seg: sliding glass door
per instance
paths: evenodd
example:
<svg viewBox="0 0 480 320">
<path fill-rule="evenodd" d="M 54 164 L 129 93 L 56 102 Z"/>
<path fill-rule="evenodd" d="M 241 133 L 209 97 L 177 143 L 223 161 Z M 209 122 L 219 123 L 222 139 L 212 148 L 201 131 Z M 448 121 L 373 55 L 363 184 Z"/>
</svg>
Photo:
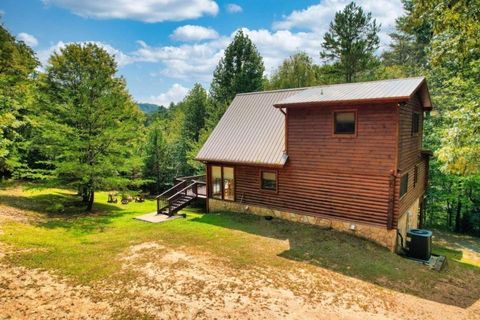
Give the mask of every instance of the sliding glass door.
<svg viewBox="0 0 480 320">
<path fill-rule="evenodd" d="M 216 199 L 220 199 L 230 201 L 235 201 L 235 189 L 234 168 L 226 166 L 211 166 L 211 197 Z"/>
</svg>

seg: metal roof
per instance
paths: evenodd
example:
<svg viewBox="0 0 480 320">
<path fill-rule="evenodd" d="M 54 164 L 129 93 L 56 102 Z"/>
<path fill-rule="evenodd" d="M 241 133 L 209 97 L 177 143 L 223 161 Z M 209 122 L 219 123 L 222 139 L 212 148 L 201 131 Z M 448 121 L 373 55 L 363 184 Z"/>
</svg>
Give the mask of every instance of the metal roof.
<svg viewBox="0 0 480 320">
<path fill-rule="evenodd" d="M 237 94 L 227 110 L 197 155 L 196 160 L 209 162 L 238 163 L 257 165 L 282 166 L 287 162 L 287 156 L 284 152 L 285 148 L 285 116 L 278 108 L 293 107 L 308 104 L 314 105 L 331 104 L 344 104 L 380 101 L 407 101 L 414 93 L 419 92 L 424 109 L 431 109 L 431 104 L 427 86 L 424 77 L 400 79 L 330 85 L 306 88 L 291 89 Z"/>
<path fill-rule="evenodd" d="M 416 77 L 412 78 L 408 78 L 352 83 L 328 85 L 308 88 L 279 102 L 275 103 L 275 106 L 280 108 L 306 104 L 314 104 L 319 106 L 323 104 L 346 103 L 355 103 L 381 101 L 404 101 L 409 99 L 418 89 L 424 108 L 428 109 L 431 108 L 431 103 L 424 77 Z"/>
<path fill-rule="evenodd" d="M 249 164 L 283 166 L 288 158 L 284 155 L 285 143 L 285 116 L 281 111 L 273 107 L 275 103 L 299 92 L 305 89 L 286 89 L 273 91 L 239 94 L 235 98 L 199 152 L 196 159 L 201 161 L 242 163 Z"/>
</svg>

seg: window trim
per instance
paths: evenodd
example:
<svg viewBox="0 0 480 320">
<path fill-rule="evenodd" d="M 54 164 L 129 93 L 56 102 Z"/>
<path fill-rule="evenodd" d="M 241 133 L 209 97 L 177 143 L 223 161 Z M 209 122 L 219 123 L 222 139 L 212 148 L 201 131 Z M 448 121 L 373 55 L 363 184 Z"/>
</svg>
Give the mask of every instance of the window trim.
<svg viewBox="0 0 480 320">
<path fill-rule="evenodd" d="M 214 182 L 213 175 L 213 167 L 219 167 L 220 169 L 220 178 L 223 186 L 223 167 L 220 165 L 215 164 L 210 166 L 209 182 L 209 187 L 208 185 L 209 191 L 209 198 L 211 198 L 217 200 L 223 200 L 223 189 L 221 186 L 220 191 L 220 198 L 214 197 L 213 194 L 213 180 Z"/>
<path fill-rule="evenodd" d="M 279 187 L 278 170 L 268 169 L 260 169 L 259 172 L 259 190 L 263 192 L 273 193 L 277 194 L 278 192 Z M 275 183 L 276 181 L 275 190 L 269 189 L 264 189 L 262 186 L 263 174 L 264 172 L 273 173 L 274 173 L 276 178 Z"/>
<path fill-rule="evenodd" d="M 420 132 L 420 121 L 421 117 L 420 112 L 413 110 L 412 112 L 411 129 L 411 136 L 418 136 Z M 414 128 L 415 128 L 414 123 L 414 119 L 415 115 L 418 116 L 418 119 L 416 127 L 417 131 L 415 133 Z"/>
<path fill-rule="evenodd" d="M 209 171 L 208 184 L 207 189 L 208 187 L 208 198 L 225 201 L 231 202 L 235 202 L 236 200 L 236 166 L 230 165 L 215 164 L 212 164 L 208 167 L 210 167 Z M 225 199 L 224 192 L 224 167 L 231 168 L 233 169 L 233 185 L 234 191 L 233 196 L 233 200 L 227 199 Z M 213 193 L 212 182 L 213 184 L 212 174 L 213 170 L 211 168 L 215 166 L 221 168 L 220 172 L 221 174 L 221 198 L 217 198 L 213 197 Z"/>
<path fill-rule="evenodd" d="M 336 109 L 338 110 L 333 110 L 331 115 L 332 119 L 332 136 L 338 138 L 356 138 L 358 134 L 358 109 Z M 354 114 L 355 128 L 354 133 L 337 133 L 335 132 L 336 126 L 336 113 L 350 113 L 353 112 Z"/>
<path fill-rule="evenodd" d="M 409 189 L 408 187 L 409 183 L 409 172 L 407 172 L 401 176 L 400 179 L 399 193 L 400 199 L 404 198 L 408 193 Z M 403 195 L 401 194 L 402 188 L 402 180 L 406 175 L 406 181 L 407 179 L 406 185 L 406 189 L 404 194 Z"/>
<path fill-rule="evenodd" d="M 414 167 L 413 176 L 413 188 L 417 188 L 416 187 L 418 183 L 419 166 L 417 163 Z"/>
<path fill-rule="evenodd" d="M 236 171 L 235 166 L 225 165 L 227 166 L 221 166 L 222 168 L 222 200 L 224 201 L 235 202 L 236 200 Z M 225 194 L 224 196 L 225 190 L 224 181 L 225 183 L 224 174 L 224 169 L 225 167 L 230 168 L 233 170 L 233 199 L 225 199 Z"/>
</svg>

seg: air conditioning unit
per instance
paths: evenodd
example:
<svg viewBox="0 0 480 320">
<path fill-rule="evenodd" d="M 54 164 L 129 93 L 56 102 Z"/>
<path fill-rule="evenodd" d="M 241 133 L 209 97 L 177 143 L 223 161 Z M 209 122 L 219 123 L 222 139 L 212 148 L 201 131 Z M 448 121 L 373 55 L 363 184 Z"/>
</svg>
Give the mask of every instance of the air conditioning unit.
<svg viewBox="0 0 480 320">
<path fill-rule="evenodd" d="M 432 238 L 432 232 L 428 230 L 422 229 L 411 229 L 407 231 L 406 248 L 407 246 L 407 256 L 411 258 L 425 261 L 429 260 L 431 256 Z"/>
</svg>

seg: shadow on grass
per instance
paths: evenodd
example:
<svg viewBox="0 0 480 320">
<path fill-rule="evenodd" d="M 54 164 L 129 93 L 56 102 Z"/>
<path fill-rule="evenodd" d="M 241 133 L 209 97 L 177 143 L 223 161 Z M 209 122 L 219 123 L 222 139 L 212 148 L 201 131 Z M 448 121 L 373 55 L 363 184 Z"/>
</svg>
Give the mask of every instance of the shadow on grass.
<svg viewBox="0 0 480 320">
<path fill-rule="evenodd" d="M 81 198 L 71 193 L 65 192 L 54 192 L 56 193 L 43 194 L 30 196 L 8 195 L 0 195 L 0 202 L 18 209 L 32 211 L 41 215 L 44 219 L 39 219 L 36 225 L 47 228 L 57 228 L 74 229 L 83 233 L 100 232 L 115 219 L 128 213 L 128 211 L 113 205 L 99 203 L 95 203 L 93 212 L 87 212 L 85 206 L 81 201 Z"/>
<path fill-rule="evenodd" d="M 282 240 L 288 240 L 290 249 L 278 254 L 284 258 L 307 263 L 352 277 L 379 285 L 386 288 L 415 295 L 421 298 L 464 308 L 469 307 L 480 298 L 480 268 L 473 266 L 466 268 L 452 261 L 450 270 L 438 272 L 429 269 L 425 266 L 413 261 L 405 259 L 370 241 L 358 238 L 351 235 L 333 230 L 322 229 L 318 227 L 275 219 L 268 221 L 261 217 L 246 214 L 232 213 L 215 213 L 192 219 L 193 222 L 210 224 L 241 231 L 261 236 Z M 460 253 L 456 252 L 456 256 L 449 256 L 449 258 L 461 259 Z"/>
</svg>

